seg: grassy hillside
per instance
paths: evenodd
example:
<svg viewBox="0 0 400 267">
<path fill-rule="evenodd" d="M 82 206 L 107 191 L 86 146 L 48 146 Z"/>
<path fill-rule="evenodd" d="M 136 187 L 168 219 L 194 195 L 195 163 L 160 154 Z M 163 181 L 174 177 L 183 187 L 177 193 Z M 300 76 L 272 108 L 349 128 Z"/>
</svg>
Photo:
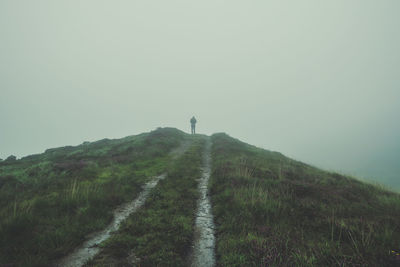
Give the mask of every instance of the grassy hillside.
<svg viewBox="0 0 400 267">
<path fill-rule="evenodd" d="M 0 163 L 0 264 L 15 264 L 23 266 L 44 266 L 54 259 L 58 258 L 78 245 L 88 233 L 104 228 L 111 219 L 111 211 L 119 204 L 134 199 L 141 189 L 141 185 L 154 175 L 164 172 L 167 168 L 170 157 L 168 152 L 177 147 L 186 135 L 175 129 L 164 128 L 148 133 L 115 140 L 105 139 L 97 142 L 87 143 L 74 147 L 65 147 L 48 150 L 42 154 L 30 156 L 14 161 L 4 161 Z"/>
<path fill-rule="evenodd" d="M 18 266 L 48 266 L 78 246 L 90 233 L 104 228 L 112 218 L 112 212 L 118 205 L 135 199 L 141 190 L 141 186 L 160 173 L 169 174 L 153 188 L 144 206 L 126 220 L 112 237 L 100 245 L 104 250 L 86 265 L 93 266 L 187 266 L 190 250 L 193 243 L 196 202 L 199 196 L 197 189 L 197 179 L 201 174 L 202 154 L 205 136 L 190 136 L 173 128 L 161 128 L 151 132 L 115 140 L 106 140 L 74 146 L 51 149 L 42 154 L 29 156 L 20 160 L 10 159 L 0 162 L 0 266 L 6 264 Z M 209 186 L 216 231 L 217 266 L 400 266 L 400 195 L 346 176 L 323 171 L 300 162 L 292 160 L 279 153 L 260 149 L 232 138 L 225 134 L 216 134 L 211 137 L 212 143 L 212 174 Z M 181 152 L 191 144 L 184 156 L 176 157 Z"/>
<path fill-rule="evenodd" d="M 397 266 L 400 262 L 395 254 L 400 250 L 400 199 L 399 195 L 348 177 L 322 171 L 302 163 L 288 159 L 279 153 L 259 149 L 241 142 L 224 134 L 216 134 L 212 136 L 213 142 L 213 171 L 210 186 L 214 214 L 217 227 L 217 261 L 219 266 Z"/>
<path fill-rule="evenodd" d="M 188 151 L 174 163 L 168 171 L 168 177 L 161 181 L 150 196 L 143 208 L 129 217 L 116 234 L 102 245 L 104 251 L 97 257 L 86 265 L 88 266 L 175 266 L 189 266 L 187 257 L 193 240 L 196 203 L 198 197 L 197 186 L 197 180 L 201 174 L 202 153 L 204 144 L 204 138 L 198 137 Z"/>
</svg>

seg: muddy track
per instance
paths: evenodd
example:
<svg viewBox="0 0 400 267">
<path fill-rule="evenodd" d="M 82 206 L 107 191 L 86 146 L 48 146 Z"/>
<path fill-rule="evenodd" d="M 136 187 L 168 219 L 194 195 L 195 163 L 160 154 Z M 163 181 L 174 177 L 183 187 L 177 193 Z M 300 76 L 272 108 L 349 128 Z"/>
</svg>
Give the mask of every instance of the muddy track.
<svg viewBox="0 0 400 267">
<path fill-rule="evenodd" d="M 198 267 L 215 266 L 215 242 L 214 225 L 212 212 L 210 199 L 208 195 L 208 183 L 211 172 L 211 143 L 210 138 L 207 138 L 203 156 L 203 160 L 202 175 L 199 181 L 198 189 L 200 193 L 200 197 L 198 201 L 195 225 L 195 236 L 192 253 L 191 254 L 191 266 Z"/>
<path fill-rule="evenodd" d="M 89 260 L 98 254 L 101 250 L 98 245 L 109 238 L 113 232 L 117 230 L 122 222 L 130 215 L 139 209 L 145 202 L 151 190 L 157 185 L 159 181 L 165 178 L 166 174 L 165 173 L 155 177 L 144 185 L 142 191 L 136 199 L 130 202 L 124 204 L 116 208 L 113 213 L 113 220 L 106 228 L 98 232 L 92 233 L 85 242 L 68 255 L 60 260 L 59 262 L 54 264 L 55 266 L 64 267 L 77 267 L 82 266 Z M 172 159 L 174 160 L 185 153 L 191 145 L 191 140 L 184 140 L 179 147 L 170 153 Z"/>
</svg>

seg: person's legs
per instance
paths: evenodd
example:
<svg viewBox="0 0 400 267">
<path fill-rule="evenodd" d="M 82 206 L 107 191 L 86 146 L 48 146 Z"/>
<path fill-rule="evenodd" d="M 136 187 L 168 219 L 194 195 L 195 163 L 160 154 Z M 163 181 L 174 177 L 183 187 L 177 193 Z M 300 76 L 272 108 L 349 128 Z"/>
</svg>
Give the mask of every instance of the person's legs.
<svg viewBox="0 0 400 267">
<path fill-rule="evenodd" d="M 195 134 L 195 125 L 193 125 L 193 134 Z"/>
</svg>

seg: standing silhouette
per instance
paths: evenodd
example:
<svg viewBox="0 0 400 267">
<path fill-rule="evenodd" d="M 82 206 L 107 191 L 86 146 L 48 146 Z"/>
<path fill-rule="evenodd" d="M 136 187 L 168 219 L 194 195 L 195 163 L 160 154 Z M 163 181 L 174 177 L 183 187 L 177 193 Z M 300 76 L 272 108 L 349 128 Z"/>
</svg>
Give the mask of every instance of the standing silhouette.
<svg viewBox="0 0 400 267">
<path fill-rule="evenodd" d="M 195 117 L 193 116 L 190 121 L 191 125 L 191 134 L 195 134 L 195 129 L 196 123 L 197 121 Z"/>
</svg>

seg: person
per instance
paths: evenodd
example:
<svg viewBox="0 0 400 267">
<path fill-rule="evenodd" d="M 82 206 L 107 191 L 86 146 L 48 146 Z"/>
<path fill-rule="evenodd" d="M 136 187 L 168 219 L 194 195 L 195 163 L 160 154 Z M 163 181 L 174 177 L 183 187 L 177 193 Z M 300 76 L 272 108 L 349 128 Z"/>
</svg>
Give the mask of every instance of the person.
<svg viewBox="0 0 400 267">
<path fill-rule="evenodd" d="M 190 121 L 191 125 L 191 134 L 195 134 L 195 126 L 197 121 L 195 117 L 193 116 Z"/>
</svg>

